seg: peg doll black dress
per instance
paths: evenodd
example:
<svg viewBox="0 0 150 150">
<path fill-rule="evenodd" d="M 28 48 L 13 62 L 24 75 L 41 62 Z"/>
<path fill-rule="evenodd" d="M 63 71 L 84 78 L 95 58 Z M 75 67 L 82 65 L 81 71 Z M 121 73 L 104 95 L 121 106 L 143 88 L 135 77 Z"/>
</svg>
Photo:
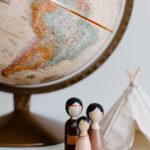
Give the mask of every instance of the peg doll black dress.
<svg viewBox="0 0 150 150">
<path fill-rule="evenodd" d="M 82 103 L 79 99 L 75 98 L 72 98 L 68 100 L 66 104 L 66 111 L 70 117 L 69 121 L 68 119 L 65 125 L 65 150 L 75 150 L 75 146 L 78 138 L 79 133 L 78 124 L 77 126 L 78 118 L 78 117 L 82 111 L 83 107 Z"/>
</svg>

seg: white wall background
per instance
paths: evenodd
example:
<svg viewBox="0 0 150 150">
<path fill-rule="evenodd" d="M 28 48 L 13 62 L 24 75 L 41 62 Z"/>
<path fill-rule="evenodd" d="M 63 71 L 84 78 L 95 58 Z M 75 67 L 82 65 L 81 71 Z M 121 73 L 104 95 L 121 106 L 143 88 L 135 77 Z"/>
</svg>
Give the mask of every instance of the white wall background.
<svg viewBox="0 0 150 150">
<path fill-rule="evenodd" d="M 62 121 L 64 122 L 68 117 L 66 114 L 64 107 L 66 100 L 71 97 L 77 97 L 83 100 L 84 106 L 84 111 L 88 104 L 92 102 L 97 102 L 101 103 L 104 107 L 105 111 L 109 111 L 108 110 L 121 94 L 128 84 L 128 80 L 125 73 L 125 69 L 131 69 L 136 70 L 138 66 L 142 68 L 139 77 L 139 83 L 147 92 L 150 96 L 150 34 L 150 0 L 135 0 L 134 8 L 130 22 L 127 30 L 122 40 L 117 48 L 115 52 L 103 66 L 87 78 L 76 84 L 68 88 L 51 93 L 44 94 L 38 95 L 33 95 L 31 104 L 31 110 L 39 114 Z M 0 91 L 0 114 L 2 115 L 11 111 L 13 107 L 12 95 Z"/>
</svg>

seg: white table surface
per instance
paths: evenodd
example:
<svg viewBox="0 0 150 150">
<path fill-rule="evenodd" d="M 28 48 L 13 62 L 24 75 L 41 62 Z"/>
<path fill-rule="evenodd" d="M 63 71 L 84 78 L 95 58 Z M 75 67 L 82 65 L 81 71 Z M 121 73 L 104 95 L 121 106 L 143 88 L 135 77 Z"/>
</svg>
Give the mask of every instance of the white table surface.
<svg viewBox="0 0 150 150">
<path fill-rule="evenodd" d="M 144 137 L 144 136 L 140 134 L 136 134 L 136 136 L 134 146 L 131 150 L 150 150 L 150 147 L 148 147 L 148 143 Z M 38 147 L 40 148 L 0 148 L 0 150 L 64 150 L 64 144 L 60 144 L 56 146 Z"/>
</svg>

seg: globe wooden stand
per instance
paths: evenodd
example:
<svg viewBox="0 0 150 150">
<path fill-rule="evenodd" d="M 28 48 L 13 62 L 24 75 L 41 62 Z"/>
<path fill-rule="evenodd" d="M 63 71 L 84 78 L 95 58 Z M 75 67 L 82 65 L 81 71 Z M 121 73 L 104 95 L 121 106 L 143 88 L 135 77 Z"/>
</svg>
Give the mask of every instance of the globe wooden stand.
<svg viewBox="0 0 150 150">
<path fill-rule="evenodd" d="M 131 16 L 132 8 L 134 0 L 126 0 L 126 4 L 124 8 L 123 7 L 121 11 L 122 17 L 119 12 L 118 18 L 119 17 L 119 21 L 116 20 L 118 16 L 115 16 L 114 21 L 118 24 L 114 31 L 113 37 L 111 34 L 109 39 L 107 37 L 108 41 L 105 41 L 105 50 L 102 43 L 98 50 L 88 56 L 82 57 L 77 61 L 73 60 L 74 65 L 70 65 L 73 67 L 66 67 L 64 63 L 60 69 L 56 67 L 56 72 L 52 75 L 46 75 L 47 78 L 45 79 L 45 74 L 42 79 L 39 77 L 39 84 L 33 83 L 20 84 L 14 83 L 17 78 L 14 76 L 11 83 L 11 78 L 7 77 L 3 71 L 3 78 L 0 79 L 0 91 L 10 92 L 17 93 L 14 96 L 14 104 L 15 108 L 13 112 L 0 118 L 0 146 L 22 147 L 35 146 L 39 146 L 55 144 L 59 143 L 63 141 L 63 126 L 59 123 L 42 117 L 30 112 L 29 109 L 30 95 L 37 93 L 42 93 L 55 91 L 71 85 L 77 82 L 86 77 L 94 71 L 104 63 L 109 57 L 113 52 L 121 39 L 126 28 L 128 24 L 130 16 Z M 28 61 L 20 61 L 18 65 L 29 65 L 29 72 L 33 68 L 37 68 L 32 71 L 38 71 L 38 65 L 30 63 L 29 61 L 32 61 L 31 57 L 27 57 L 25 54 L 21 55 L 28 58 L 24 59 Z M 19 27 L 19 31 L 14 34 L 7 31 L 8 28 L 13 29 L 14 25 L 13 22 L 9 24 L 9 18 L 8 20 L 9 27 L 8 25 L 5 31 L 5 28 L 1 30 L 9 35 L 14 36 L 19 35 L 22 24 L 16 24 L 17 19 L 14 23 Z M 6 65 L 2 60 L 1 64 L 0 71 L 6 67 Z M 48 59 L 41 55 L 42 61 L 42 65 Z M 65 55 L 69 58 L 65 60 L 70 61 L 68 54 L 70 55 L 70 53 L 63 53 L 62 56 Z M 2 81 L 5 77 L 10 80 L 10 84 L 4 80 L 2 83 Z M 25 71 L 18 69 L 20 70 L 15 69 L 13 73 L 20 71 Z M 17 53 L 14 55 L 18 55 L 21 51 L 16 49 Z M 40 29 L 40 31 L 44 36 L 43 30 Z M 27 42 L 31 40 L 30 38 L 24 41 Z M 7 73 L 7 68 L 12 67 L 7 65 L 6 71 Z M 13 20 L 12 15 L 10 15 L 10 19 Z M 9 40 L 12 44 L 13 41 L 10 38 Z M 82 63 L 79 66 L 79 62 L 80 59 Z M 14 40 L 17 44 L 20 41 Z M 100 55 L 100 50 L 103 50 L 101 54 Z M 41 49 L 41 51 L 45 51 L 45 49 Z M 37 60 L 37 64 L 39 64 L 39 60 Z M 3 37 L 1 37 L 2 41 L 3 44 Z M 61 71 L 59 74 L 57 70 Z M 12 52 L 9 50 L 8 48 L 8 52 Z M 77 51 L 73 51 L 74 54 Z M 61 72 L 63 69 L 64 73 Z M 8 64 L 13 66 L 13 64 Z M 44 73 L 46 74 L 48 70 Z M 24 27 L 26 28 L 26 24 Z M 34 61 L 34 54 L 33 59 Z M 17 26 L 16 29 L 17 32 Z"/>
<path fill-rule="evenodd" d="M 31 147 L 57 144 L 63 142 L 63 126 L 58 122 L 51 120 L 45 118 L 30 112 L 29 110 L 30 102 L 30 95 L 23 95 L 15 94 L 14 97 L 14 102 L 15 110 L 11 113 L 4 116 L 0 117 L 0 146 L 9 147 Z"/>
</svg>

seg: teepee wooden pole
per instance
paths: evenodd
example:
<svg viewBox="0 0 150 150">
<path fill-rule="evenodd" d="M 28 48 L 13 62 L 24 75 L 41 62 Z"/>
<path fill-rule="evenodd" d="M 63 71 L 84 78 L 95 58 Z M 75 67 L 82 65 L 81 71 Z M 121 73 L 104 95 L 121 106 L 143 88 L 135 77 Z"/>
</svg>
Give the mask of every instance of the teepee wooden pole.
<svg viewBox="0 0 150 150">
<path fill-rule="evenodd" d="M 133 80 L 135 80 L 137 76 L 141 69 L 140 66 L 135 73 L 133 77 Z"/>
<path fill-rule="evenodd" d="M 136 71 L 135 73 L 131 73 L 131 71 L 127 70 L 126 69 L 126 73 L 128 77 L 128 79 L 131 81 L 129 82 L 135 81 L 138 74 L 140 72 L 141 68 L 139 67 Z"/>
<path fill-rule="evenodd" d="M 132 75 L 130 71 L 128 70 L 126 70 L 127 78 L 128 76 L 129 81 L 132 81 Z"/>
</svg>

